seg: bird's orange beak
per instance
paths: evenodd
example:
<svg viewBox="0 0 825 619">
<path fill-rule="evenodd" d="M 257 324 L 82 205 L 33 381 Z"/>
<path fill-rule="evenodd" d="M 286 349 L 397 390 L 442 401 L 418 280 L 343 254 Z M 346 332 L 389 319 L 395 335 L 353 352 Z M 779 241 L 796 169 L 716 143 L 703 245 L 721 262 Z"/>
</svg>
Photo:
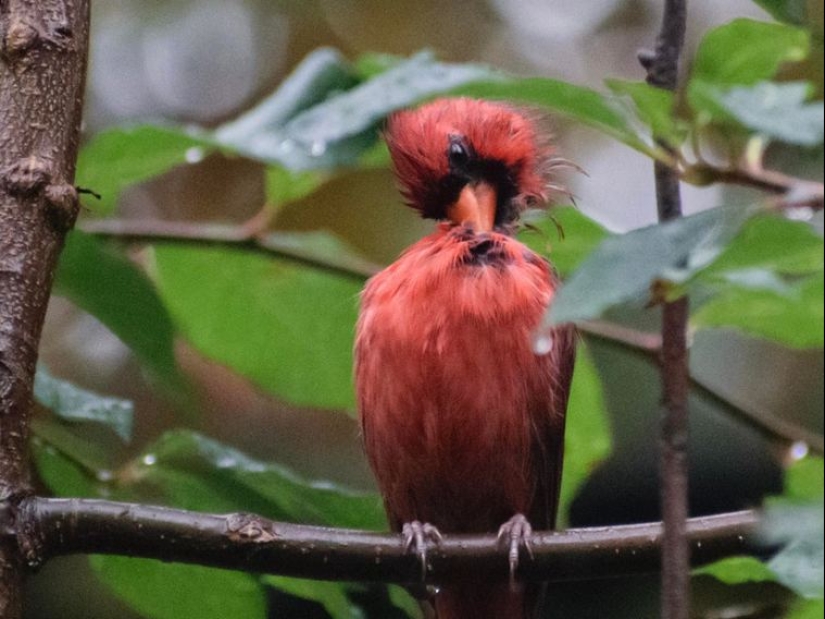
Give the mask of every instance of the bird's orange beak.
<svg viewBox="0 0 825 619">
<path fill-rule="evenodd" d="M 467 185 L 461 192 L 457 201 L 447 208 L 447 218 L 454 223 L 461 225 L 468 224 L 477 232 L 489 232 L 493 230 L 495 221 L 497 197 L 495 189 L 486 183 L 479 183 L 475 185 Z"/>
</svg>

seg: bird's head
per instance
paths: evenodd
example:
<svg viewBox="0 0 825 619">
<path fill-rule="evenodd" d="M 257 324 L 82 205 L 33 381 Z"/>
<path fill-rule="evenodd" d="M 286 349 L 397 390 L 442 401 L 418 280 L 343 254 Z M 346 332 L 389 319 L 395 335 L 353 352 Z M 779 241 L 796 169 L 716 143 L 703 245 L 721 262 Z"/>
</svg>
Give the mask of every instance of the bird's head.
<svg viewBox="0 0 825 619">
<path fill-rule="evenodd" d="M 542 138 L 533 121 L 523 113 L 505 104 L 465 98 L 439 99 L 418 109 L 399 112 L 390 118 L 385 134 L 401 190 L 407 203 L 426 217 L 470 226 L 478 232 L 487 232 L 496 228 L 505 229 L 516 221 L 525 208 L 543 204 L 547 201 L 552 157 L 550 147 Z"/>
</svg>

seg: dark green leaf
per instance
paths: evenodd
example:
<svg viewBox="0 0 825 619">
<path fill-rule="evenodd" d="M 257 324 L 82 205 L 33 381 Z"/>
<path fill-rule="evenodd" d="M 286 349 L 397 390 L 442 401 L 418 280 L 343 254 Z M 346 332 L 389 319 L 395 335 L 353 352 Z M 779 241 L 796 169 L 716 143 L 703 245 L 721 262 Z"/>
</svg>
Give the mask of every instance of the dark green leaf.
<svg viewBox="0 0 825 619">
<path fill-rule="evenodd" d="M 170 387 L 181 388 L 184 380 L 178 370 L 174 355 L 174 328 L 167 311 L 151 284 L 141 271 L 120 253 L 100 240 L 79 231 L 72 231 L 61 256 L 56 281 L 56 293 L 66 297 L 99 320 L 132 349 L 138 358 L 152 370 L 155 377 Z"/>
<path fill-rule="evenodd" d="M 278 231 L 267 234 L 259 239 L 259 243 L 264 247 L 275 252 L 281 252 L 312 263 L 324 267 L 366 277 L 378 271 L 379 267 L 366 259 L 338 237 L 330 233 L 318 231 L 306 232 L 296 232 Z"/>
<path fill-rule="evenodd" d="M 103 443 L 96 440 L 87 433 L 76 432 L 73 427 L 48 419 L 37 417 L 32 422 L 33 434 L 45 443 L 56 449 L 73 463 L 83 468 L 91 475 L 95 476 L 111 469 L 113 462 L 112 455 Z"/>
<path fill-rule="evenodd" d="M 807 103 L 812 87 L 806 83 L 792 83 L 780 84 L 769 82 L 760 82 L 754 86 L 744 87 L 737 87 L 727 90 L 711 87 L 703 90 L 704 106 L 706 110 L 711 109 L 709 99 L 729 118 L 751 130 L 767 137 L 793 144 L 810 147 L 821 145 L 825 136 L 825 126 L 823 122 L 825 107 L 822 102 Z"/>
<path fill-rule="evenodd" d="M 90 561 L 99 579 L 127 604 L 145 617 L 153 619 L 266 619 L 267 603 L 264 589 L 254 576 L 243 573 L 219 570 L 192 565 L 161 563 L 163 562 L 112 556 L 92 556 Z"/>
<path fill-rule="evenodd" d="M 561 519 L 566 518 L 570 505 L 579 489 L 599 463 L 611 454 L 612 438 L 600 380 L 596 368 L 585 347 L 580 343 L 576 361 L 576 367 L 568 406 L 565 436 L 565 452 L 561 496 L 559 512 Z"/>
<path fill-rule="evenodd" d="M 767 286 L 758 281 L 754 282 L 730 279 L 723 289 L 694 313 L 691 320 L 693 326 L 697 328 L 732 328 L 749 335 L 769 339 L 796 348 L 817 348 L 825 345 L 825 336 L 823 332 L 823 297 L 825 290 L 821 273 L 796 283 L 790 284 L 767 280 Z"/>
<path fill-rule="evenodd" d="M 271 518 L 300 523 L 375 530 L 386 529 L 386 524 L 378 497 L 372 494 L 358 493 L 328 482 L 313 482 L 303 479 L 285 467 L 256 460 L 232 448 L 200 435 L 186 431 L 166 433 L 128 468 L 128 478 L 156 487 L 176 506 L 201 511 L 228 511 L 237 510 L 254 511 Z"/>
<path fill-rule="evenodd" d="M 581 265 L 559 292 L 546 318 L 546 325 L 599 317 L 608 309 L 619 304 L 631 302 L 642 304 L 648 301 L 650 288 L 658 279 L 681 284 L 714 261 L 751 214 L 751 210 L 744 208 L 717 208 L 672 222 L 636 230 L 627 234 L 607 238 Z"/>
<path fill-rule="evenodd" d="M 568 117 L 598 130 L 645 154 L 652 155 L 656 151 L 635 132 L 621 107 L 608 97 L 594 90 L 556 80 L 540 78 L 524 79 L 509 78 L 501 76 L 496 79 L 490 79 L 456 89 L 455 93 L 492 99 L 501 99 L 543 107 Z"/>
<path fill-rule="evenodd" d="M 336 49 L 322 48 L 309 54 L 275 92 L 242 116 L 219 127 L 215 133 L 216 140 L 224 145 L 233 146 L 242 152 L 257 153 L 271 152 L 278 153 L 282 152 L 281 144 L 271 144 L 287 137 L 280 134 L 286 123 L 308 109 L 321 103 L 328 98 L 352 88 L 358 81 L 350 65 Z M 264 156 L 265 161 L 282 161 L 281 156 Z"/>
<path fill-rule="evenodd" d="M 635 105 L 634 110 L 639 119 L 649 127 L 653 135 L 667 142 L 673 146 L 677 146 L 683 142 L 687 134 L 686 128 L 675 116 L 675 95 L 670 91 L 652 86 L 644 82 L 635 82 L 613 79 L 606 82 L 614 93 L 629 96 Z"/>
<path fill-rule="evenodd" d="M 519 233 L 519 240 L 538 253 L 549 257 L 556 269 L 563 278 L 570 275 L 578 266 L 610 233 L 599 224 L 574 207 L 557 207 L 548 212 L 542 212 L 537 219 L 528 220 L 529 226 Z"/>
<path fill-rule="evenodd" d="M 776 582 L 776 576 L 770 568 L 758 559 L 747 556 L 738 556 L 725 559 L 693 571 L 693 574 L 711 576 L 726 584 L 733 585 L 751 582 Z"/>
<path fill-rule="evenodd" d="M 155 251 L 155 269 L 159 291 L 180 329 L 197 348 L 210 357 L 225 363 L 269 391 L 296 404 L 329 408 L 352 408 L 351 355 L 358 294 L 362 285 L 361 280 L 315 269 L 309 269 L 293 261 L 274 259 L 248 252 L 222 248 L 198 248 L 175 246 L 160 246 Z"/>
<path fill-rule="evenodd" d="M 191 134 L 184 128 L 145 125 L 128 128 L 116 128 L 100 133 L 81 151 L 78 162 L 77 182 L 79 186 L 93 190 L 102 196 L 102 200 L 86 200 L 84 204 L 96 212 L 109 213 L 114 210 L 122 190 L 129 186 L 148 180 L 165 172 L 176 166 L 201 160 L 214 146 L 205 138 Z"/>
<path fill-rule="evenodd" d="M 131 401 L 102 396 L 79 388 L 69 382 L 57 379 L 50 375 L 44 366 L 40 365 L 35 378 L 34 395 L 37 401 L 62 419 L 69 421 L 83 421 L 100 423 L 109 427 L 127 443 L 131 438 L 134 412 L 134 407 Z"/>
<path fill-rule="evenodd" d="M 698 49 L 694 65 L 692 80 L 719 85 L 750 85 L 772 78 L 783 63 L 803 60 L 809 52 L 809 37 L 804 30 L 781 24 L 761 22 L 745 19 L 738 19 L 711 31 L 705 36 Z"/>
<path fill-rule="evenodd" d="M 754 1 L 771 14 L 777 20 L 801 26 L 805 24 L 807 20 L 807 14 L 808 0 L 756 0 Z"/>
<path fill-rule="evenodd" d="M 39 478 L 56 496 L 80 498 L 96 498 L 100 495 L 91 475 L 35 433 L 32 444 L 34 463 Z"/>
<path fill-rule="evenodd" d="M 321 605 L 333 619 L 364 619 L 364 613 L 350 601 L 346 593 L 346 586 L 340 583 L 315 581 L 274 576 L 265 576 L 262 580 L 266 584 L 295 597 L 315 602 Z"/>
</svg>

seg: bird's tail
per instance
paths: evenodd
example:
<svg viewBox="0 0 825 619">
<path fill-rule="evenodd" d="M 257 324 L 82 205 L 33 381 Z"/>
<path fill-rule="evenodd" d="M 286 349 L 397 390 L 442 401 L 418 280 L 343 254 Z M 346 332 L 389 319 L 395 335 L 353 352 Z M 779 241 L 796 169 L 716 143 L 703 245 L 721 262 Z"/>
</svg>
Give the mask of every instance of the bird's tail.
<svg viewBox="0 0 825 619">
<path fill-rule="evenodd" d="M 526 592 L 521 588 L 517 591 L 513 590 L 507 582 L 485 583 L 481 582 L 451 584 L 435 597 L 435 619 L 533 619 L 535 615 L 535 606 L 536 596 L 530 591 Z"/>
</svg>

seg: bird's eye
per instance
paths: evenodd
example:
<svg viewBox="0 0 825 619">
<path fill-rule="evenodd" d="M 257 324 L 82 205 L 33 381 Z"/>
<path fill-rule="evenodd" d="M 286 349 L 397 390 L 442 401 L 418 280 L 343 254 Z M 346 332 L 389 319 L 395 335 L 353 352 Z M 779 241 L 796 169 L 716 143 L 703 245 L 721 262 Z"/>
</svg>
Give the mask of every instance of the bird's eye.
<svg viewBox="0 0 825 619">
<path fill-rule="evenodd" d="M 464 168 L 470 160 L 471 156 L 470 150 L 464 139 L 457 137 L 453 137 L 450 141 L 450 145 L 448 151 L 448 157 L 451 168 Z"/>
</svg>

